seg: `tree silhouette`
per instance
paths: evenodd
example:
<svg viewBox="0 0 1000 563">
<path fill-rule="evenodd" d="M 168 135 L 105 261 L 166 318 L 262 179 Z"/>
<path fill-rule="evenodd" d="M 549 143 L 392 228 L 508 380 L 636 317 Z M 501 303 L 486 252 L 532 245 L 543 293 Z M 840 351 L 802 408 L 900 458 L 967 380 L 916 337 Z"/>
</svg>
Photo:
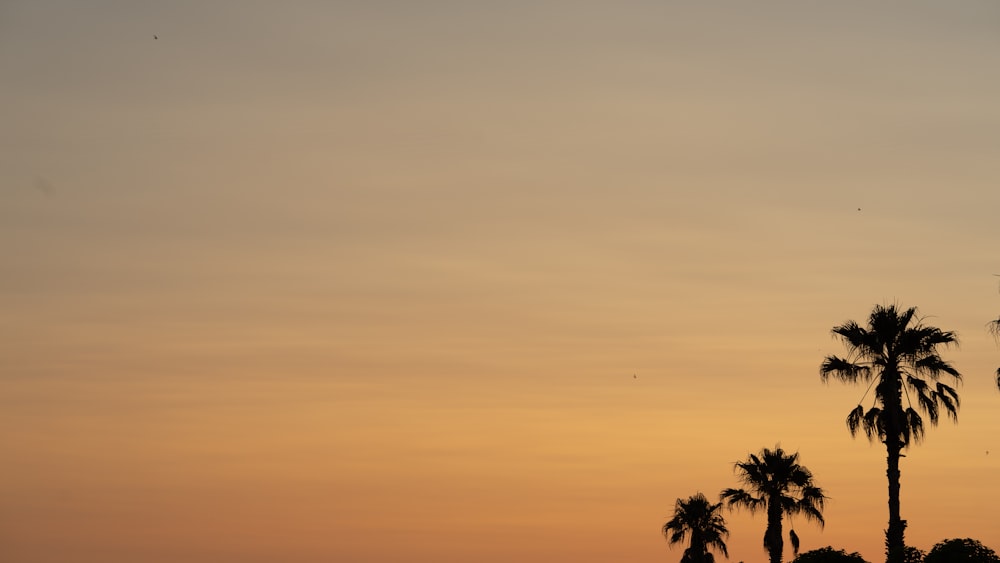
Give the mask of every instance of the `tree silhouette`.
<svg viewBox="0 0 1000 563">
<path fill-rule="evenodd" d="M 1000 316 L 997 319 L 990 321 L 987 325 L 992 335 L 1000 342 Z M 996 372 L 996 382 L 999 389 L 1000 387 L 1000 368 L 998 368 Z M 1000 277 L 1000 274 L 995 274 L 993 275 Z"/>
<path fill-rule="evenodd" d="M 787 454 L 777 445 L 774 450 L 763 448 L 759 454 L 749 454 L 747 461 L 735 463 L 735 469 L 739 478 L 746 488 L 727 488 L 719 495 L 729 508 L 746 508 L 752 513 L 762 509 L 766 511 L 768 523 L 763 540 L 763 546 L 768 553 L 771 563 L 781 563 L 783 553 L 782 520 L 784 515 L 804 514 L 807 519 L 814 519 L 822 526 L 824 522 L 822 511 L 826 497 L 821 489 L 814 484 L 812 473 L 798 462 L 799 453 Z M 798 554 L 799 540 L 793 529 L 789 532 L 794 554 Z"/>
<path fill-rule="evenodd" d="M 728 559 L 728 552 L 725 541 L 730 536 L 721 512 L 722 503 L 713 504 L 700 492 L 685 500 L 678 498 L 675 504 L 674 515 L 662 528 L 662 532 L 671 547 L 689 538 L 689 546 L 682 555 L 681 563 L 714 563 L 715 559 L 710 549 L 718 550 Z"/>
<path fill-rule="evenodd" d="M 940 381 L 942 375 L 949 375 L 957 382 L 961 381 L 961 374 L 938 354 L 938 348 L 958 343 L 955 333 L 923 324 L 914 307 L 902 311 L 896 305 L 884 306 L 876 305 L 870 315 L 867 327 L 862 327 L 852 320 L 833 328 L 832 333 L 840 337 L 848 351 L 847 357 L 827 356 L 820 367 L 820 375 L 825 383 L 832 376 L 846 383 L 869 383 L 865 395 L 874 387 L 873 406 L 866 412 L 863 407 L 864 395 L 847 417 L 847 425 L 853 437 L 862 429 L 871 442 L 878 438 L 887 448 L 887 465 L 889 521 L 886 533 L 887 563 L 904 563 L 904 535 L 906 523 L 900 516 L 900 478 L 899 461 L 902 449 L 922 439 L 925 428 L 919 410 L 927 415 L 932 425 L 937 425 L 942 407 L 955 422 L 960 401 L 956 389 Z"/>
<path fill-rule="evenodd" d="M 1000 563 L 1000 557 L 994 551 L 977 540 L 968 538 L 944 540 L 933 546 L 924 559 L 924 563 Z"/>
<path fill-rule="evenodd" d="M 829 546 L 800 554 L 794 559 L 793 563 L 868 563 L 859 553 L 855 552 L 848 554 L 844 549 L 836 550 Z"/>
<path fill-rule="evenodd" d="M 991 333 L 996 338 L 1000 341 L 1000 317 L 996 318 L 998 319 L 993 320 L 988 323 L 988 327 Z M 998 368 L 996 372 L 996 382 L 999 389 L 1000 387 L 1000 368 Z"/>
<path fill-rule="evenodd" d="M 904 563 L 924 563 L 925 552 L 913 546 L 906 546 L 904 549 Z"/>
</svg>

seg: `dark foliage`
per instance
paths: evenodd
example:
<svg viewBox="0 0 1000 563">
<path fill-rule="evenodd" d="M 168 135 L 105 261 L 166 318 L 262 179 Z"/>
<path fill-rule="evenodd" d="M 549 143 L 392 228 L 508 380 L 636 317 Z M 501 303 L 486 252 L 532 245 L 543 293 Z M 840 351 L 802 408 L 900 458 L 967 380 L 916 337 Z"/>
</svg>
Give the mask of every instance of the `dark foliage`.
<svg viewBox="0 0 1000 563">
<path fill-rule="evenodd" d="M 948 539 L 938 543 L 928 552 L 924 559 L 924 563 L 1000 563 L 1000 556 L 990 548 L 975 539 L 967 538 L 960 539 Z"/>
<path fill-rule="evenodd" d="M 792 563 L 870 563 L 858 553 L 854 552 L 849 554 L 844 549 L 836 550 L 830 546 L 805 552 L 797 556 Z"/>
<path fill-rule="evenodd" d="M 915 547 L 911 546 L 906 546 L 904 549 L 904 563 L 923 563 L 925 555 L 925 552 Z"/>
</svg>

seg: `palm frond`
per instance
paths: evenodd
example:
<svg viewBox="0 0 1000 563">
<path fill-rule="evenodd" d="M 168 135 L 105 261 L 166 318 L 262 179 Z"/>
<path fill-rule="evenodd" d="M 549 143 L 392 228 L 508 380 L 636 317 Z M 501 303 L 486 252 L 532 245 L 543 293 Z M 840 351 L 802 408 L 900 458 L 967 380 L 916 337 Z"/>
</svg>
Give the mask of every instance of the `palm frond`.
<svg viewBox="0 0 1000 563">
<path fill-rule="evenodd" d="M 932 379 L 937 380 L 942 373 L 947 374 L 953 377 L 957 380 L 961 380 L 961 374 L 949 362 L 945 361 L 937 354 L 931 354 L 919 358 L 912 363 L 917 374 L 926 375 Z"/>
<path fill-rule="evenodd" d="M 921 379 L 908 375 L 906 379 L 907 385 L 915 390 L 917 395 L 919 408 L 928 414 L 932 424 L 937 424 L 938 418 L 938 403 L 939 401 L 937 392 L 931 390 L 927 382 Z"/>
<path fill-rule="evenodd" d="M 939 346 L 947 347 L 958 344 L 958 339 L 957 334 L 953 331 L 944 331 L 939 328 L 920 324 L 915 331 L 921 338 L 920 342 L 923 350 L 931 351 Z"/>
<path fill-rule="evenodd" d="M 859 404 L 849 414 L 846 420 L 847 425 L 850 431 L 852 436 L 856 436 L 857 433 L 861 426 L 864 415 L 864 408 Z"/>
<path fill-rule="evenodd" d="M 804 488 L 808 487 L 813 482 L 813 474 L 806 468 L 796 463 L 794 468 L 789 472 L 787 480 L 791 484 L 797 487 Z"/>
<path fill-rule="evenodd" d="M 853 383 L 859 380 L 867 381 L 871 376 L 870 368 L 866 365 L 853 362 L 837 356 L 828 356 L 821 365 L 820 370 L 821 379 L 825 382 L 832 376 L 837 379 L 846 382 Z"/>
<path fill-rule="evenodd" d="M 801 494 L 803 504 L 807 504 L 821 509 L 825 508 L 825 500 L 828 498 L 825 493 L 821 488 L 810 484 L 811 485 L 802 487 Z M 823 521 L 821 517 L 819 521 Z"/>
<path fill-rule="evenodd" d="M 938 395 L 945 395 L 949 397 L 953 402 L 956 408 L 960 405 L 960 400 L 958 395 L 957 390 L 950 386 L 940 382 L 936 382 L 936 388 Z"/>
<path fill-rule="evenodd" d="M 661 530 L 668 542 L 671 545 L 683 542 L 689 530 L 684 525 L 682 520 L 681 520 L 676 516 L 663 525 L 662 530 Z"/>
<path fill-rule="evenodd" d="M 874 406 L 865 413 L 862 421 L 862 425 L 868 439 L 872 442 L 876 437 L 882 440 L 885 436 L 885 424 L 882 415 L 882 409 Z"/>
<path fill-rule="evenodd" d="M 724 542 L 721 537 L 718 537 L 706 542 L 706 546 L 715 549 L 719 551 L 728 559 L 728 551 L 727 546 Z M 707 557 L 712 558 L 712 553 L 706 553 Z M 728 537 L 728 530 L 725 536 Z M 715 559 L 710 559 L 713 561 Z"/>
<path fill-rule="evenodd" d="M 903 440 L 904 445 L 908 445 L 910 436 L 912 435 L 913 441 L 919 443 L 923 439 L 925 431 L 922 419 L 917 411 L 911 407 L 906 409 L 905 414 L 906 422 L 904 427 L 906 431 Z"/>
<path fill-rule="evenodd" d="M 825 520 L 823 517 L 820 507 L 815 505 L 810 505 L 802 508 L 799 512 L 807 517 L 805 519 L 815 521 L 819 524 L 821 528 L 825 528 Z"/>
<path fill-rule="evenodd" d="M 721 492 L 720 497 L 729 509 L 740 508 L 745 508 L 752 514 L 766 506 L 766 499 L 754 496 L 749 492 L 743 489 L 726 488 Z"/>
<path fill-rule="evenodd" d="M 844 324 L 834 327 L 831 331 L 832 333 L 841 337 L 845 342 L 845 344 L 856 346 L 860 345 L 863 339 L 865 329 L 852 320 L 848 320 Z"/>
<path fill-rule="evenodd" d="M 795 532 L 794 529 L 790 529 L 789 533 L 789 537 L 793 550 L 793 556 L 796 557 L 798 556 L 800 544 L 798 536 Z"/>
<path fill-rule="evenodd" d="M 950 386 L 937 381 L 936 390 L 934 395 L 937 401 L 941 403 L 944 407 L 949 416 L 953 421 L 957 422 L 957 412 L 960 405 L 960 400 L 956 390 Z"/>
<path fill-rule="evenodd" d="M 911 375 L 907 375 L 906 380 L 907 384 L 913 389 L 919 393 L 925 393 L 928 387 L 927 382 Z"/>
<path fill-rule="evenodd" d="M 989 331 L 995 338 L 1000 339 L 1000 316 L 998 318 L 987 323 L 987 327 Z"/>
</svg>

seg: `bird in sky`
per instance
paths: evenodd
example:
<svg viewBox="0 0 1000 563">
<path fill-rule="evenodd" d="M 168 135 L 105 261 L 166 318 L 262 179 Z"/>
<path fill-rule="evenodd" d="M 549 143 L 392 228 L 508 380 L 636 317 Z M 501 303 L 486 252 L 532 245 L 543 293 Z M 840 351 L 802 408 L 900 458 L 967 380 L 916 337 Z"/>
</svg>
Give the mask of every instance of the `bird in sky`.
<svg viewBox="0 0 1000 563">
<path fill-rule="evenodd" d="M 158 36 L 154 34 L 154 40 L 157 40 L 158 38 Z"/>
</svg>

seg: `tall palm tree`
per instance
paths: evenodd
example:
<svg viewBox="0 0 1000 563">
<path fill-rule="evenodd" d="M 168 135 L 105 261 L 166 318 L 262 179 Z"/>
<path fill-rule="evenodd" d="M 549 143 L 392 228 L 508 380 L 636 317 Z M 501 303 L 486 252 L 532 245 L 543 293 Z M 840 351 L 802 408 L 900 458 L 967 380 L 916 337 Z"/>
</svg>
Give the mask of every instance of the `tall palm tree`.
<svg viewBox="0 0 1000 563">
<path fill-rule="evenodd" d="M 988 327 L 993 336 L 999 340 L 1000 340 L 1000 318 L 996 318 L 998 319 L 993 320 L 988 323 Z M 1000 387 L 1000 368 L 998 368 L 996 372 L 996 382 L 999 389 Z"/>
<path fill-rule="evenodd" d="M 865 395 L 874 387 L 873 404 L 866 412 L 862 404 L 865 396 L 847 417 L 847 425 L 853 437 L 862 429 L 870 441 L 877 439 L 885 445 L 887 452 L 887 468 L 889 520 L 886 532 L 887 563 L 903 563 L 905 555 L 904 533 L 907 522 L 900 517 L 900 475 L 899 462 L 902 450 L 921 440 L 924 434 L 924 422 L 918 410 L 927 415 L 932 425 L 937 425 L 942 408 L 955 422 L 960 401 L 955 388 L 940 381 L 945 374 L 956 382 L 961 382 L 961 374 L 940 356 L 938 349 L 958 343 L 955 333 L 923 324 L 916 308 L 900 309 L 896 305 L 884 306 L 876 305 L 870 315 L 867 327 L 862 327 L 852 320 L 833 328 L 832 333 L 840 337 L 848 351 L 847 357 L 827 356 L 820 368 L 821 377 L 825 382 L 832 376 L 846 383 L 869 383 Z"/>
<path fill-rule="evenodd" d="M 746 508 L 752 513 L 762 509 L 766 511 L 768 521 L 762 544 L 768 553 L 771 563 L 781 563 L 784 544 L 782 534 L 783 515 L 803 514 L 806 518 L 815 520 L 822 526 L 824 522 L 822 511 L 826 497 L 822 489 L 814 484 L 812 472 L 798 463 L 799 453 L 787 454 L 779 445 L 773 450 L 763 448 L 759 454 L 750 454 L 745 462 L 736 462 L 735 469 L 739 478 L 746 488 L 727 488 L 719 495 L 729 508 Z M 790 533 L 790 541 L 797 556 L 799 541 L 793 529 Z"/>
<path fill-rule="evenodd" d="M 1000 342 L 1000 316 L 994 320 L 987 323 L 988 328 L 992 335 Z M 998 368 L 996 372 L 996 382 L 999 389 L 1000 387 L 1000 368 Z M 1000 274 L 992 274 L 995 276 L 1000 277 Z"/>
<path fill-rule="evenodd" d="M 661 529 L 670 546 L 681 543 L 688 537 L 690 538 L 689 546 L 682 555 L 681 563 L 714 563 L 715 559 L 710 549 L 718 550 L 728 559 L 728 552 L 725 541 L 730 536 L 721 512 L 722 503 L 713 504 L 700 492 L 684 500 L 677 498 L 673 517 Z"/>
</svg>

